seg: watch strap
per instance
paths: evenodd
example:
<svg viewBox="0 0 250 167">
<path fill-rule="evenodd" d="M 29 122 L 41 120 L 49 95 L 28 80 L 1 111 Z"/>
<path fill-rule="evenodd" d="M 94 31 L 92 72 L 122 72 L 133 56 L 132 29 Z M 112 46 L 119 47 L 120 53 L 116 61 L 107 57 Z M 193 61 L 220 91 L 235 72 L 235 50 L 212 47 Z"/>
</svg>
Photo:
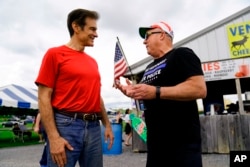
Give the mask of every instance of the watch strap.
<svg viewBox="0 0 250 167">
<path fill-rule="evenodd" d="M 156 99 L 160 99 L 160 86 L 156 86 Z"/>
</svg>

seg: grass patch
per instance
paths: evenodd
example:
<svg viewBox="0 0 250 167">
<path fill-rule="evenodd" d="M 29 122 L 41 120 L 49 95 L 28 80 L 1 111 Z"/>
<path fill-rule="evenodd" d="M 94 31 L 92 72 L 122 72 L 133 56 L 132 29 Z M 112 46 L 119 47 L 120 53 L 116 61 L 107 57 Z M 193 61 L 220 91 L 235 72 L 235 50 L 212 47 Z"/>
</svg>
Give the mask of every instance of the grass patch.
<svg viewBox="0 0 250 167">
<path fill-rule="evenodd" d="M 0 148 L 7 148 L 21 146 L 26 146 L 33 145 L 42 144 L 38 142 L 39 139 L 37 138 L 33 139 L 33 138 L 30 140 L 24 138 L 24 143 L 21 141 L 16 140 L 16 142 L 14 142 L 13 143 L 12 138 L 10 139 L 5 139 L 7 140 L 0 139 Z"/>
<path fill-rule="evenodd" d="M 19 146 L 27 146 L 29 145 L 42 144 L 37 141 L 39 141 L 39 137 L 37 133 L 33 131 L 32 132 L 32 136 L 30 140 L 27 136 L 24 136 L 24 144 L 22 141 L 18 140 L 17 139 L 14 143 L 13 137 L 14 135 L 12 131 L 12 128 L 3 128 L 1 124 L 0 127 L 0 148 L 14 147 Z M 32 124 L 28 124 L 27 126 L 28 128 L 32 128 L 33 125 Z"/>
</svg>

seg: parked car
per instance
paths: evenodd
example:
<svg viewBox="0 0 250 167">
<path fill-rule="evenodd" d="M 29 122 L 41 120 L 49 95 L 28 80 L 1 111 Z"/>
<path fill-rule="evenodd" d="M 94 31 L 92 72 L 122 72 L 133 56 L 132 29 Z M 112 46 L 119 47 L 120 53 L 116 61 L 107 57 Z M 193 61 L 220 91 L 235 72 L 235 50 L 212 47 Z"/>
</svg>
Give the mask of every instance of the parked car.
<svg viewBox="0 0 250 167">
<path fill-rule="evenodd" d="M 20 118 L 16 117 L 17 116 L 12 116 L 12 118 L 9 118 L 8 121 L 20 121 Z"/>
<path fill-rule="evenodd" d="M 21 121 L 25 123 L 24 124 L 30 123 L 34 123 L 34 119 L 32 118 L 27 118 L 24 120 Z"/>
<path fill-rule="evenodd" d="M 17 124 L 22 125 L 25 123 L 18 121 L 5 121 L 7 122 L 2 122 L 2 126 L 5 127 L 13 127 L 15 123 L 19 123 Z"/>
</svg>

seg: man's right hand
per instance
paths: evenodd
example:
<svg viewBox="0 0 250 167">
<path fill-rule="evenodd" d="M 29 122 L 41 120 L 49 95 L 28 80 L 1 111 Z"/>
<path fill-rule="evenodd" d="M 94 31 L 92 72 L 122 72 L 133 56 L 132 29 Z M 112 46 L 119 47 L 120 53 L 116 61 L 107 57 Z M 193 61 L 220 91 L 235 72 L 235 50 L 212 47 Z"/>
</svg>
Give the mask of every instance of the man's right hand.
<svg viewBox="0 0 250 167">
<path fill-rule="evenodd" d="M 66 151 L 65 153 L 65 148 L 71 150 L 73 150 L 73 148 L 68 142 L 68 141 L 61 137 L 59 137 L 59 138 L 51 140 L 49 140 L 50 144 L 50 151 L 53 162 L 57 164 L 60 167 L 64 167 L 64 166 L 67 162 Z"/>
<path fill-rule="evenodd" d="M 131 97 L 130 94 L 131 94 L 130 91 L 132 87 L 133 86 L 131 81 L 130 80 L 126 78 L 126 84 L 128 85 L 123 85 L 120 83 L 116 84 L 116 88 L 117 88 L 125 95 L 129 97 Z"/>
</svg>

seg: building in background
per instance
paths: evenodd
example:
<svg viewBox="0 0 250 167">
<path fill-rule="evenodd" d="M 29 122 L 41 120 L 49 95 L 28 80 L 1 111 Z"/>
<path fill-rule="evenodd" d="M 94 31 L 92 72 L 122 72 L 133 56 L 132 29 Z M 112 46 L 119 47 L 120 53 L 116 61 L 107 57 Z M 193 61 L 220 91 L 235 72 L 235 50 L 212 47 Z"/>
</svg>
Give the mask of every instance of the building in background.
<svg viewBox="0 0 250 167">
<path fill-rule="evenodd" d="M 199 104 L 203 105 L 200 109 L 203 109 L 205 114 L 210 112 L 211 105 L 215 104 L 221 106 L 220 110 L 224 111 L 227 104 L 224 104 L 224 96 L 229 95 L 236 95 L 237 99 L 236 102 L 239 107 L 240 113 L 244 113 L 250 104 L 250 99 L 242 98 L 242 96 L 247 97 L 246 93 L 250 91 L 250 5 L 248 7 L 216 23 L 184 39 L 174 44 L 174 47 L 187 47 L 192 48 L 201 60 L 207 86 L 208 93 L 206 99 L 199 99 Z M 130 66 L 129 69 L 133 72 L 128 71 L 124 76 L 137 81 L 135 82 L 139 82 L 147 65 L 153 61 L 152 57 L 148 56 L 148 57 Z"/>
</svg>

